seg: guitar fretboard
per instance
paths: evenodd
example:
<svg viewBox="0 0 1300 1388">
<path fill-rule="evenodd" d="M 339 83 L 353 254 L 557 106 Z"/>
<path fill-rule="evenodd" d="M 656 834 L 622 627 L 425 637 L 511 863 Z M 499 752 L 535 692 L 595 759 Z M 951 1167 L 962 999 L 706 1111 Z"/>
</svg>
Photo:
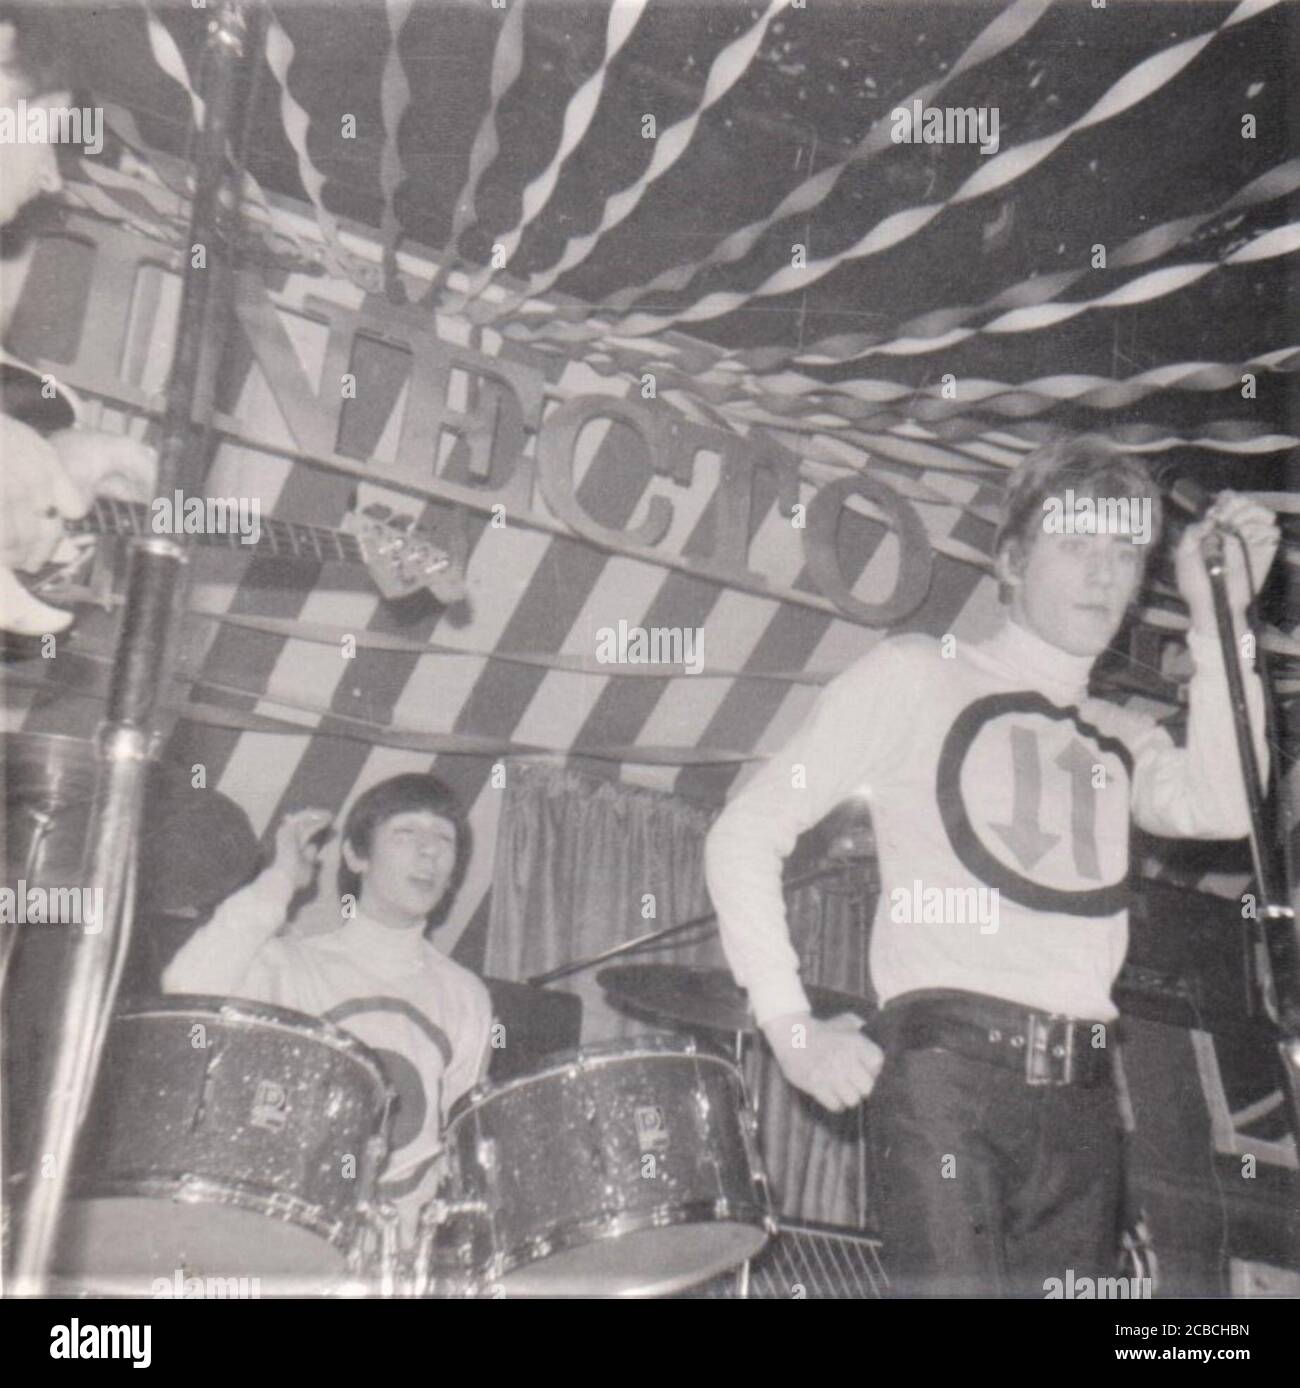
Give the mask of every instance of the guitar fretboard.
<svg viewBox="0 0 1300 1388">
<path fill-rule="evenodd" d="M 232 507 L 228 514 L 229 529 L 184 533 L 177 537 L 206 545 L 220 545 L 237 550 L 251 548 L 283 557 L 328 562 L 364 563 L 365 556 L 356 536 L 326 528 L 259 516 L 259 532 L 256 545 L 248 544 L 238 528 L 238 512 Z M 161 533 L 155 529 L 149 508 L 143 503 L 124 501 L 97 495 L 86 516 L 78 520 L 65 522 L 65 529 L 72 533 L 115 534 L 146 536 Z"/>
</svg>

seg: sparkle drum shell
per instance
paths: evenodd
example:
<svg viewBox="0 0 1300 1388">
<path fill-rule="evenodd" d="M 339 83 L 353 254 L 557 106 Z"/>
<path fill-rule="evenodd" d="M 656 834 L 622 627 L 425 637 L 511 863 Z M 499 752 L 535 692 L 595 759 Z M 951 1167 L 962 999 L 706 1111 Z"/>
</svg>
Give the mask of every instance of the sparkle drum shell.
<svg viewBox="0 0 1300 1388">
<path fill-rule="evenodd" d="M 277 1007 L 235 999 L 176 995 L 124 1007 L 110 1025 L 97 1088 L 79 1150 L 56 1266 L 59 1281 L 122 1294 L 146 1294 L 156 1278 L 259 1278 L 261 1295 L 319 1289 L 342 1274 L 360 1239 L 377 1171 L 382 1166 L 391 1093 L 376 1058 L 362 1043 L 328 1022 Z"/>
<path fill-rule="evenodd" d="M 668 1294 L 738 1265 L 761 1249 L 772 1226 L 771 1199 L 755 1141 L 756 1122 L 736 1066 L 678 1039 L 641 1038 L 555 1056 L 539 1073 L 476 1090 L 459 1104 L 448 1131 L 454 1199 L 482 1203 L 483 1210 L 454 1218 L 446 1236 L 463 1270 L 490 1294 L 513 1296 L 636 1296 Z"/>
</svg>

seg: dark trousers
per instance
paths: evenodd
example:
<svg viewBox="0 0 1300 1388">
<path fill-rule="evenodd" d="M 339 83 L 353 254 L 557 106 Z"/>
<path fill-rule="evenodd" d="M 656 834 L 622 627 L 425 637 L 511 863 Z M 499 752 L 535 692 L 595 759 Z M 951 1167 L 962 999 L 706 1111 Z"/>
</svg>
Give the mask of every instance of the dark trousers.
<svg viewBox="0 0 1300 1388">
<path fill-rule="evenodd" d="M 874 1182 L 886 1265 L 894 1294 L 905 1296 L 1045 1296 L 1047 1278 L 1116 1276 L 1121 1194 L 1121 1126 L 1113 1083 L 1108 1080 L 1089 1086 L 1031 1087 L 1017 1072 L 942 1050 L 887 1051 L 885 1064 L 868 1104 Z"/>
</svg>

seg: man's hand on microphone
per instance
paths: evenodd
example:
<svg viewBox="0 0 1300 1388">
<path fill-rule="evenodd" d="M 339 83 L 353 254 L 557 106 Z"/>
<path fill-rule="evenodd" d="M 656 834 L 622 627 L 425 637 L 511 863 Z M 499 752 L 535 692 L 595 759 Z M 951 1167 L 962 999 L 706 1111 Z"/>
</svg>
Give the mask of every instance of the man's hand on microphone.
<svg viewBox="0 0 1300 1388">
<path fill-rule="evenodd" d="M 806 1013 L 784 1015 L 767 1022 L 762 1028 L 783 1075 L 791 1084 L 807 1093 L 828 1110 L 838 1112 L 856 1105 L 870 1094 L 883 1063 L 883 1051 L 861 1031 L 862 1019 L 849 1012 L 821 1021 Z"/>
<path fill-rule="evenodd" d="M 1242 614 L 1263 582 L 1276 556 L 1281 534 L 1273 511 L 1233 491 L 1220 491 L 1204 518 L 1186 528 L 1175 553 L 1175 566 L 1179 591 L 1189 606 L 1193 631 L 1215 633 L 1216 627 L 1212 594 L 1201 553 L 1201 544 L 1218 523 L 1234 532 L 1223 539 L 1229 598 L 1235 615 Z"/>
</svg>

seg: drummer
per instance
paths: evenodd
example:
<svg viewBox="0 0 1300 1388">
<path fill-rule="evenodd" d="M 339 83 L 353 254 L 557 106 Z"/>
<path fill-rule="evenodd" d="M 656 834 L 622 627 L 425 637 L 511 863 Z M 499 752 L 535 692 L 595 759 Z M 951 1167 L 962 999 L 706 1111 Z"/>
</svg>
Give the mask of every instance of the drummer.
<svg viewBox="0 0 1300 1388">
<path fill-rule="evenodd" d="M 295 897 L 312 887 L 330 813 L 312 808 L 286 816 L 276 831 L 274 860 L 253 882 L 231 896 L 179 951 L 162 976 L 165 991 L 238 996 L 318 1016 L 349 1030 L 375 1052 L 398 1097 L 390 1129 L 390 1153 L 376 1195 L 397 1205 L 404 1241 L 414 1240 L 420 1209 L 436 1190 L 443 1127 L 452 1105 L 484 1076 L 490 1055 L 492 1012 L 488 991 L 480 979 L 432 945 L 425 934 L 439 907 L 455 893 L 468 859 L 468 824 L 451 790 L 430 774 L 402 774 L 372 787 L 355 801 L 344 823 L 338 879 L 340 927 L 312 936 L 280 935 Z"/>
</svg>

